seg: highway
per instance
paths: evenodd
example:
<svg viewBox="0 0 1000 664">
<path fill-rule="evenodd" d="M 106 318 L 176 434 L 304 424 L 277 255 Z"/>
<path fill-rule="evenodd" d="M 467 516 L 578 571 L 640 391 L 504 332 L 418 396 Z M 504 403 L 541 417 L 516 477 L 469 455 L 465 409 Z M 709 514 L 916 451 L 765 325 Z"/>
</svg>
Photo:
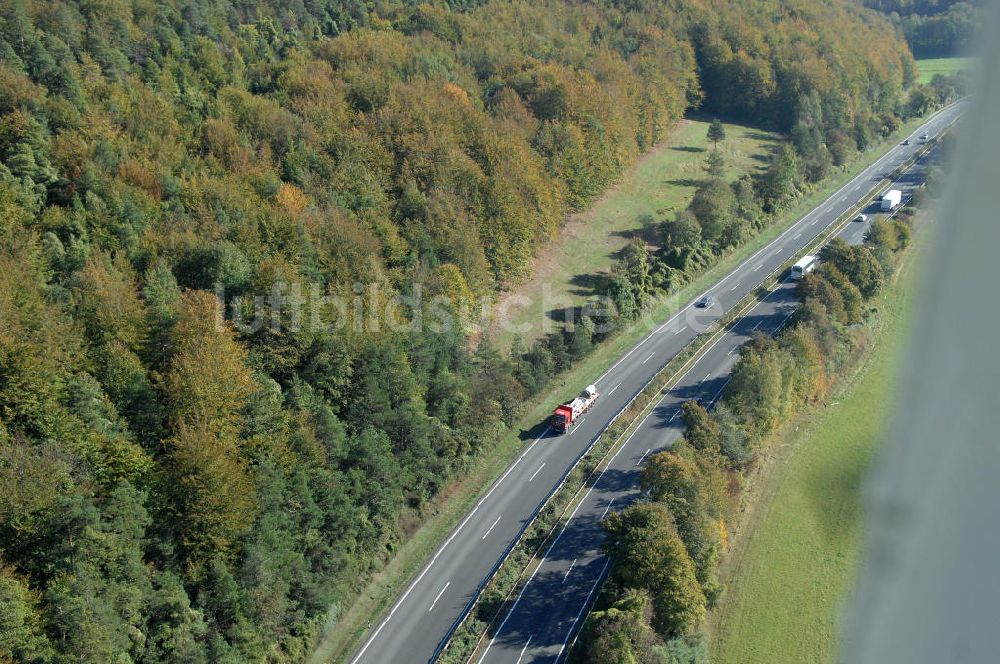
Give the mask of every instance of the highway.
<svg viewBox="0 0 1000 664">
<path fill-rule="evenodd" d="M 933 116 L 909 137 L 910 144 L 895 147 L 709 289 L 716 302 L 707 309 L 696 308 L 692 301 L 643 339 L 595 382 L 602 396 L 582 420 L 563 436 L 547 431 L 528 445 L 451 533 L 374 628 L 351 660 L 352 664 L 422 663 L 433 661 L 487 579 L 549 495 L 610 422 L 669 360 L 758 285 L 761 281 L 871 192 L 884 177 L 920 149 L 919 134 L 937 135 L 959 117 L 962 105 L 954 105 Z M 600 520 L 608 510 L 619 508 L 635 498 L 638 466 L 647 455 L 667 446 L 680 434 L 680 421 L 674 414 L 682 401 L 696 396 L 714 400 L 726 383 L 729 369 L 738 357 L 738 347 L 754 329 L 773 333 L 795 307 L 793 286 L 785 282 L 714 343 L 630 438 L 586 497 L 545 556 L 544 561 L 498 629 L 481 661 L 518 663 L 558 660 L 577 629 L 608 562 L 600 553 Z M 867 224 L 854 222 L 844 230 L 850 240 L 861 241 Z"/>
</svg>

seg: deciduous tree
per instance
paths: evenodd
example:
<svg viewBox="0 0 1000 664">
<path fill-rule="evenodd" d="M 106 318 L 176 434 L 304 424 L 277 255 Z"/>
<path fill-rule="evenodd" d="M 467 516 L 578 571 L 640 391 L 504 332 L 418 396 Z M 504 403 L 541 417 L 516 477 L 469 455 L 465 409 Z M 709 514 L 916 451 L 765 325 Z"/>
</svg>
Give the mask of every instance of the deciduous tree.
<svg viewBox="0 0 1000 664">
<path fill-rule="evenodd" d="M 620 513 L 610 515 L 604 523 L 607 534 L 604 546 L 614 562 L 611 574 L 616 582 L 626 587 L 648 589 L 653 596 L 654 618 L 653 624 L 657 632 L 665 637 L 688 634 L 697 629 L 704 620 L 706 601 L 695 575 L 694 566 L 673 524 L 671 514 L 665 506 L 653 503 L 633 505 Z"/>
</svg>

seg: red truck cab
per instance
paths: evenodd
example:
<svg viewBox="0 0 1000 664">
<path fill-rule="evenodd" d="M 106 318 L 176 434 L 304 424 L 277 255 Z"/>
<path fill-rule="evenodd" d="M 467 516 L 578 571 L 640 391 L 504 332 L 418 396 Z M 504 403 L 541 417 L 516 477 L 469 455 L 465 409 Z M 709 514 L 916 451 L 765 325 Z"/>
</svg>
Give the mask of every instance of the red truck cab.
<svg viewBox="0 0 1000 664">
<path fill-rule="evenodd" d="M 553 430 L 559 433 L 564 433 L 572 423 L 573 419 L 572 410 L 568 405 L 560 405 L 555 410 L 553 414 L 551 423 Z"/>
<path fill-rule="evenodd" d="M 586 412 L 590 409 L 599 396 L 595 385 L 589 385 L 582 393 L 570 402 L 559 405 L 552 414 L 551 425 L 552 429 L 558 433 L 564 433 Z"/>
</svg>

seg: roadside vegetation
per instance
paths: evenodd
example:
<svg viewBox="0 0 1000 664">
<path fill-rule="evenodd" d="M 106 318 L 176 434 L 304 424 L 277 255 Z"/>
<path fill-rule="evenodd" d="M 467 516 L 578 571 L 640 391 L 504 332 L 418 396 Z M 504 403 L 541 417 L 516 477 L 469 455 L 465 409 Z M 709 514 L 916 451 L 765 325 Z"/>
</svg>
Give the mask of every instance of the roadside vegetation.
<svg viewBox="0 0 1000 664">
<path fill-rule="evenodd" d="M 778 17 L 755 1 L 690 0 L 674 10 L 657 3 L 357 2 L 162 3 L 61 1 L 0 3 L 0 587 L 11 622 L 0 633 L 0 659 L 58 663 L 74 661 L 185 662 L 301 662 L 428 515 L 426 509 L 508 437 L 527 403 L 607 336 L 586 320 L 628 325 L 658 292 L 674 292 L 729 247 L 736 247 L 835 167 L 913 117 L 914 60 L 884 22 L 846 2 L 791 1 Z M 758 179 L 714 168 L 686 211 L 655 222 L 669 233 L 656 253 L 634 243 L 600 289 L 616 306 L 580 318 L 574 330 L 507 353 L 473 339 L 460 325 L 420 326 L 422 313 L 453 321 L 468 307 L 525 279 L 533 256 L 570 212 L 584 210 L 691 108 L 741 122 L 753 117 L 790 136 Z M 420 292 L 428 303 L 392 309 L 394 298 Z"/>
<path fill-rule="evenodd" d="M 706 617 L 724 592 L 718 578 L 718 563 L 728 547 L 728 528 L 741 497 L 743 481 L 772 442 L 772 434 L 797 413 L 823 399 L 869 341 L 877 317 L 879 295 L 911 239 L 911 227 L 907 217 L 875 222 L 863 246 L 852 247 L 835 237 L 821 251 L 822 266 L 799 282 L 798 293 L 802 303 L 790 322 L 775 338 L 758 333 L 743 347 L 726 392 L 711 413 L 694 401 L 684 403 L 682 414 L 686 433 L 670 450 L 649 458 L 640 477 L 646 500 L 606 519 L 607 538 L 605 547 L 612 560 L 611 573 L 583 629 L 577 651 L 581 661 L 597 663 L 630 661 L 653 664 L 707 661 Z"/>
<path fill-rule="evenodd" d="M 685 208 L 706 176 L 706 160 L 714 154 L 722 160 L 724 176 L 733 181 L 746 174 L 758 174 L 763 171 L 780 139 L 778 134 L 739 124 L 721 123 L 726 136 L 715 151 L 708 136 L 710 120 L 685 119 L 669 132 L 667 138 L 638 160 L 630 172 L 587 210 L 571 215 L 553 239 L 542 247 L 532 266 L 532 277 L 503 295 L 500 305 L 528 297 L 530 305 L 509 307 L 506 327 L 493 320 L 492 337 L 500 348 L 508 349 L 515 335 L 530 343 L 543 334 L 541 321 L 548 319 L 553 330 L 564 327 L 563 314 L 566 308 L 580 307 L 595 294 L 594 286 L 609 274 L 618 257 L 632 239 L 638 238 L 652 249 L 660 244 L 659 224 L 664 219 Z M 531 326 L 526 334 L 514 333 L 525 323 Z M 544 290 L 547 295 L 545 301 L 539 296 Z"/>
<path fill-rule="evenodd" d="M 825 403 L 796 422 L 795 430 L 785 429 L 771 445 L 757 477 L 756 498 L 735 541 L 731 560 L 723 565 L 726 590 L 712 616 L 711 660 L 716 664 L 745 664 L 753 662 L 833 664 L 836 660 L 839 616 L 860 562 L 862 543 L 861 483 L 866 470 L 879 445 L 893 399 L 899 351 L 907 333 L 914 278 L 909 260 L 898 278 L 884 292 L 867 342 L 870 347 L 861 370 L 832 392 Z"/>
</svg>

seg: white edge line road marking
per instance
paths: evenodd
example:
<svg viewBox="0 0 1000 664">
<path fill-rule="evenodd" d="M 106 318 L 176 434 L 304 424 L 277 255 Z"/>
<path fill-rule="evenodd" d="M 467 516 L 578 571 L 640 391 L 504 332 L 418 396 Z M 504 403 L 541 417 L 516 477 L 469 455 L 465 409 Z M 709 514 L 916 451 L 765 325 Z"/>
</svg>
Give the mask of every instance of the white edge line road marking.
<svg viewBox="0 0 1000 664">
<path fill-rule="evenodd" d="M 589 603 L 590 599 L 603 577 L 610 563 L 610 559 L 606 559 L 605 565 L 602 570 L 587 596 L 572 624 L 571 625 L 566 637 L 555 660 L 556 664 L 559 662 L 565 649 L 566 643 L 567 643 L 575 628 L 575 626 L 579 620 L 583 612 Z M 518 597 L 514 604 L 508 612 L 508 613 L 504 620 L 501 624 L 496 633 L 498 636 L 502 631 L 503 627 L 513 612 L 523 595 L 524 591 L 530 583 L 538 569 L 541 567 L 541 562 L 526 583 Z M 876 168 L 880 162 L 886 158 L 891 153 L 888 153 L 882 157 L 866 169 L 855 178 L 860 177 L 872 169 Z M 629 441 L 631 438 L 641 428 L 643 423 L 655 410 L 655 406 L 647 416 L 643 418 L 643 419 L 629 437 Z M 496 636 L 494 636 L 479 662 L 481 664 L 485 658 L 489 650 L 496 638 Z M 709 348 L 702 352 L 706 353 L 713 347 L 727 335 L 722 334 L 718 340 L 709 346 Z M 556 542 L 559 538 L 568 526 L 570 521 L 572 520 L 573 515 L 571 515 L 559 537 L 557 537 Z M 681 382 L 686 376 L 694 367 L 692 366 L 677 382 Z M 809 216 L 808 214 L 801 220 L 785 231 L 790 230 L 796 225 Z M 628 439 L 619 450 L 619 454 L 628 444 Z M 841 191 L 845 188 L 849 186 L 853 181 L 853 180 L 847 184 L 845 184 Z M 555 543 L 554 541 L 553 544 L 546 553 L 546 557 L 551 550 Z M 744 313 L 744 317 L 752 311 L 756 306 L 750 309 L 745 315 Z M 666 393 L 662 399 L 661 397 L 660 403 L 666 398 L 667 394 Z M 582 499 L 580 505 L 586 500 L 587 496 L 585 495 L 583 501 Z M 614 459 L 613 457 L 608 463 L 609 468 L 611 463 Z M 839 193 L 839 191 L 832 195 L 835 196 Z M 594 482 L 594 486 L 596 486 L 598 482 Z M 939 113 L 944 111 L 946 109 L 942 109 Z M 761 251 L 762 251 L 768 247 L 764 247 Z M 600 475 L 597 480 L 600 481 Z M 759 304 L 763 302 L 763 300 L 758 303 Z M 618 456 L 616 452 L 615 457 Z M 592 486 L 591 491 L 594 490 Z M 544 562 L 545 558 L 541 561 Z M 758 325 L 754 329 L 759 326 L 759 322 Z M 602 471 L 602 477 L 604 471 Z M 588 491 L 589 496 L 590 491 Z M 574 510 L 575 515 L 576 510 Z M 779 234 L 779 238 L 781 237 Z"/>
<path fill-rule="evenodd" d="M 607 559 L 605 563 L 604 567 L 598 577 L 590 592 L 584 602 L 581 608 L 573 622 L 561 647 L 559 653 L 556 658 L 556 664 L 559 662 L 565 649 L 566 643 L 567 643 L 575 628 L 575 626 L 586 607 L 589 603 L 590 599 L 593 594 L 594 590 L 596 589 L 603 577 L 610 563 L 610 559 Z M 642 428 L 642 422 L 640 422 L 636 429 L 636 431 Z M 628 441 L 626 441 L 626 442 L 619 451 L 620 451 L 627 445 Z M 682 381 L 684 377 L 683 375 L 679 380 L 678 382 Z M 723 384 L 723 388 L 720 388 L 720 392 L 726 387 Z M 873 167 L 879 163 L 877 162 L 871 166 Z M 648 414 L 643 420 L 647 419 L 649 416 Z M 634 430 L 632 435 L 636 434 Z M 687 373 L 690 373 L 690 368 L 689 370 Z M 751 312 L 747 312 L 748 315 Z M 513 606 L 511 610 L 512 612 L 513 610 Z M 717 398 L 718 394 L 718 392 L 716 396 Z M 482 662 L 482 659 L 479 661 Z M 716 344 L 712 344 L 713 346 Z M 666 395 L 664 395 L 665 399 Z M 609 464 L 610 466 L 610 462 L 609 460 Z M 596 483 L 595 481 L 595 485 L 596 487 Z M 530 584 L 530 580 L 529 578 L 529 582 Z M 522 592 L 523 594 L 523 590 L 522 588 Z M 651 413 L 649 414 L 652 414 L 652 410 Z M 517 599 L 520 599 L 520 595 L 519 598 Z M 884 160 L 884 155 L 883 158 Z M 725 336 L 724 334 L 723 337 Z M 692 369 L 694 368 L 693 366 Z M 727 383 L 728 385 L 728 380 Z M 662 403 L 662 398 L 661 401 Z M 502 624 L 501 627 L 502 629 Z M 499 634 L 499 629 L 498 632 Z"/>
<path fill-rule="evenodd" d="M 655 354 L 655 352 L 653 352 L 641 363 L 644 364 L 650 360 Z"/>
<path fill-rule="evenodd" d="M 525 644 L 520 654 L 516 664 L 520 664 L 525 653 L 534 635 L 530 635 Z"/>
<path fill-rule="evenodd" d="M 668 422 L 672 422 L 680 413 L 681 412 L 678 408 L 678 410 L 676 410 L 668 421 Z"/>
<path fill-rule="evenodd" d="M 643 461 L 646 457 L 651 451 L 651 448 L 645 451 L 636 463 L 636 467 L 637 466 L 641 465 Z"/>
<path fill-rule="evenodd" d="M 529 479 L 528 482 L 530 483 L 541 471 L 544 468 L 546 464 L 544 461 L 541 465 Z"/>
<path fill-rule="evenodd" d="M 663 402 L 669 395 L 667 391 L 650 412 L 641 420 L 623 444 L 619 448 L 617 452 L 609 459 L 605 468 L 591 487 L 578 504 L 568 519 L 562 530 L 549 547 L 546 552 L 525 583 L 522 587 L 517 597 L 498 627 L 489 643 L 478 661 L 478 664 L 482 664 L 495 641 L 502 632 L 506 624 L 516 609 L 519 603 L 523 597 L 524 593 L 531 583 L 538 571 L 543 565 L 548 556 L 559 541 L 575 515 L 580 506 L 586 501 L 590 494 L 600 481 L 604 474 L 621 452 L 625 450 L 631 440 L 642 427 L 644 423 L 655 411 L 657 406 Z M 562 653 L 569 638 L 572 633 L 575 626 L 587 605 L 594 591 L 606 572 L 607 568 L 610 563 L 610 559 L 606 559 L 605 565 L 594 584 L 584 603 L 573 622 L 556 659 L 557 664 L 562 655 Z M 701 351 L 703 356 L 706 354 L 723 339 L 727 336 L 723 333 L 717 340 Z M 744 318 L 751 313 L 754 309 L 765 301 L 770 294 L 756 304 L 743 314 L 742 318 Z M 885 155 L 874 163 L 867 169 L 866 169 L 856 177 L 860 177 L 866 173 L 871 169 L 877 166 L 880 161 L 889 155 Z M 696 363 L 686 371 L 675 383 L 675 385 L 683 381 L 690 372 L 694 369 L 697 364 Z M 684 310 L 682 309 L 663 325 L 660 329 L 664 328 Z M 643 343 L 644 341 L 635 347 L 615 365 L 619 364 Z M 767 245 L 758 252 L 758 254 L 768 248 Z M 760 322 L 752 329 L 756 330 L 760 326 Z M 794 225 L 781 234 L 786 233 L 796 225 Z M 675 412 L 674 417 L 680 412 L 679 410 Z M 604 374 L 606 376 L 614 367 Z M 351 663 L 356 664 L 357 658 Z M 844 185 L 845 189 L 850 183 Z M 803 219 L 803 220 L 810 215 L 807 214 Z M 536 444 L 541 438 L 535 440 Z M 754 257 L 743 263 L 745 264 Z M 780 234 L 775 241 L 781 237 Z M 674 420 L 672 416 L 671 421 Z M 772 295 L 776 290 L 771 293 Z"/>
<path fill-rule="evenodd" d="M 737 345 L 734 345 L 727 354 L 727 356 L 730 355 L 732 355 L 739 347 L 738 343 Z"/>
<path fill-rule="evenodd" d="M 615 497 L 612 497 L 612 498 L 608 503 L 607 507 L 602 515 L 601 520 L 603 521 L 606 516 L 611 508 L 612 504 L 614 503 Z"/>
<path fill-rule="evenodd" d="M 600 480 L 604 473 L 618 455 L 627 447 L 628 443 L 638 430 L 641 429 L 643 422 L 651 416 L 655 410 L 655 406 L 643 419 L 625 442 L 608 462 L 608 465 L 591 488 L 583 498 L 569 518 L 563 529 L 547 550 L 539 564 L 532 573 L 523 587 L 517 598 L 498 628 L 483 654 L 479 660 L 479 664 L 484 661 L 490 649 L 497 637 L 502 631 L 505 625 L 521 600 L 526 589 L 529 585 L 551 551 L 562 536 L 579 507 L 585 502 L 590 493 Z M 567 642 L 572 634 L 576 624 L 589 602 L 596 588 L 602 579 L 610 563 L 610 559 L 606 559 L 605 565 L 591 589 L 580 610 L 574 620 L 561 647 L 556 659 L 557 664 L 561 658 Z M 856 177 L 860 177 L 870 170 L 876 167 L 888 154 L 888 153 L 882 157 Z M 726 336 L 722 335 L 704 351 L 706 353 Z M 692 366 L 677 382 L 681 382 L 694 367 Z M 754 305 L 744 316 L 748 315 L 757 305 Z M 667 394 L 664 394 L 657 406 L 666 398 Z M 942 113 L 945 109 L 943 109 L 937 113 Z M 759 324 L 753 328 L 759 327 Z M 851 183 L 848 183 L 845 188 Z M 764 301 L 762 300 L 758 305 Z M 625 359 L 623 358 L 619 362 Z"/>
<path fill-rule="evenodd" d="M 607 396 L 609 396 L 615 392 L 622 384 L 622 382 L 619 382 L 616 386 L 609 391 Z"/>
<path fill-rule="evenodd" d="M 610 563 L 610 558 L 607 558 L 604 566 L 598 576 L 595 582 L 582 605 L 580 610 L 574 619 L 572 623 L 565 639 L 561 646 L 558 654 L 555 660 L 555 664 L 558 664 L 562 656 L 568 641 L 574 630 L 577 623 L 586 607 L 587 607 L 594 592 L 602 580 L 607 569 Z"/>
<path fill-rule="evenodd" d="M 710 372 L 699 382 L 703 383 L 709 379 L 710 377 L 711 379 L 712 372 Z"/>
<path fill-rule="evenodd" d="M 641 429 L 643 422 L 651 416 L 655 410 L 655 406 L 643 419 L 626 441 L 622 445 L 612 458 L 608 461 L 608 465 L 591 488 L 583 498 L 569 518 L 563 529 L 547 550 L 545 555 L 530 576 L 518 595 L 514 603 L 508 611 L 507 614 L 496 631 L 494 637 L 493 637 L 479 660 L 479 664 L 481 664 L 485 659 L 490 649 L 497 637 L 502 631 L 505 625 L 521 600 L 526 589 L 530 584 L 537 572 L 541 567 L 548 555 L 559 540 L 565 531 L 576 512 L 586 499 L 589 494 L 600 480 L 604 473 L 617 456 L 627 447 L 628 443 L 638 430 Z M 607 559 L 602 571 L 587 597 L 576 618 L 571 626 L 566 639 L 563 644 L 562 648 L 560 649 L 560 653 L 557 657 L 556 662 L 561 658 L 562 652 L 565 647 L 566 643 L 581 615 L 584 609 L 589 602 L 590 598 L 607 569 L 611 559 Z M 877 167 L 881 161 L 882 161 L 891 154 L 887 153 L 878 160 L 865 169 L 849 182 L 842 187 L 840 191 L 834 193 L 832 196 L 836 196 L 841 191 L 849 186 L 857 180 L 858 180 Z M 610 369 L 597 380 L 600 380 L 606 376 L 616 367 L 622 362 L 643 343 L 653 335 L 651 333 L 624 356 Z M 804 217 L 787 229 L 774 240 L 772 244 L 782 237 L 786 233 L 810 216 L 816 209 L 815 207 L 812 212 L 806 214 Z M 732 271 L 735 272 L 749 262 L 759 254 L 769 248 L 770 245 L 766 245 L 753 256 L 752 255 L 749 259 Z M 680 310 L 657 330 L 658 331 L 665 328 L 687 308 L 685 307 Z M 707 353 L 710 349 L 719 343 L 726 335 L 720 335 L 720 338 L 714 342 L 706 349 L 703 352 Z M 949 108 L 950 108 L 955 104 L 953 104 L 937 112 L 934 117 L 944 112 Z M 681 382 L 694 367 L 691 367 L 677 382 Z M 548 428 L 540 437 L 534 441 L 533 445 L 539 441 L 544 435 L 548 433 Z M 360 657 L 364 650 L 351 662 L 355 664 Z M 669 395 L 665 394 L 660 400 L 657 405 L 658 405 Z M 743 317 L 746 317 L 757 305 L 756 305 L 748 311 Z M 379 628 L 379 632 L 382 627 L 388 621 L 388 617 Z M 377 637 L 377 632 L 372 638 L 373 640 L 376 635 Z M 367 649 L 368 645 L 367 643 L 364 649 Z M 763 303 L 763 300 L 757 304 Z M 528 454 L 526 450 L 525 455 Z M 759 326 L 759 322 L 758 325 L 754 329 Z M 521 458 L 523 458 L 523 454 Z M 464 525 L 464 521 L 462 525 Z M 395 611 L 394 607 L 393 611 Z M 370 645 L 371 640 L 369 642 Z"/>
<path fill-rule="evenodd" d="M 433 610 L 437 602 L 446 590 L 450 585 L 450 581 L 448 581 L 441 589 L 433 601 L 428 610 L 428 612 Z"/>
<path fill-rule="evenodd" d="M 574 568 L 577 561 L 575 557 L 570 566 L 567 570 L 564 576 L 564 578 L 562 582 L 563 584 L 567 580 L 570 573 L 573 569 Z"/>
<path fill-rule="evenodd" d="M 541 569 L 550 553 L 560 540 L 580 507 L 585 503 L 590 494 L 597 485 L 607 468 L 604 470 L 577 505 L 565 523 L 563 528 L 552 542 L 527 580 L 494 634 L 479 660 L 477 664 L 482 664 L 495 641 L 516 609 L 526 590 L 530 585 L 537 572 Z M 608 462 L 608 466 L 627 444 L 627 440 Z"/>
<path fill-rule="evenodd" d="M 817 207 L 808 212 L 786 229 L 770 242 L 740 264 L 718 282 L 721 284 L 755 259 L 761 254 L 776 245 L 782 238 L 808 219 L 820 209 Z M 691 304 L 709 291 L 694 298 L 688 303 L 682 307 L 662 325 L 644 338 L 595 381 L 595 385 L 601 381 L 655 334 L 667 328 L 672 322 L 689 308 Z M 856 187 L 861 183 L 867 181 L 872 171 L 877 170 L 880 163 L 893 154 L 894 148 L 885 154 L 845 184 L 826 199 L 828 203 L 852 185 Z M 959 102 L 956 102 L 934 113 L 934 118 L 945 112 Z M 929 124 L 919 128 L 929 132 Z M 779 251 L 784 247 L 783 243 L 777 246 Z"/>
<path fill-rule="evenodd" d="M 481 540 L 485 540 L 485 539 L 492 531 L 499 522 L 502 516 L 498 516 L 496 519 L 486 532 L 482 537 Z"/>
<path fill-rule="evenodd" d="M 431 560 L 398 600 L 384 620 L 379 625 L 369 639 L 351 662 L 351 664 L 357 664 L 371 645 L 391 619 L 397 610 L 432 567 L 440 555 L 472 518 L 483 504 L 528 454 L 539 441 L 549 433 L 551 427 L 547 427 L 504 473 L 487 493 L 476 505 L 436 552 Z"/>
<path fill-rule="evenodd" d="M 577 505 L 567 520 L 563 528 L 549 547 L 521 589 L 517 597 L 498 627 L 479 660 L 477 664 L 482 664 L 496 639 L 502 632 L 506 624 L 516 609 L 526 590 L 530 585 L 533 579 L 563 535 L 578 510 L 585 502 L 594 489 L 598 485 L 604 474 L 618 456 L 628 445 L 642 425 L 655 411 L 655 406 L 640 422 L 614 455 L 607 461 L 607 465 Z M 608 566 L 606 562 L 602 575 Z M 684 375 L 690 372 L 690 368 Z M 660 401 L 666 398 L 666 394 Z M 718 340 L 711 345 L 717 344 Z"/>
<path fill-rule="evenodd" d="M 728 386 L 732 379 L 731 375 L 720 388 L 709 403 L 708 406 L 711 407 L 719 397 L 724 389 Z"/>
<path fill-rule="evenodd" d="M 574 427 L 574 430 L 585 422 L 586 418 L 585 416 L 578 424 L 577 422 L 577 427 Z"/>
<path fill-rule="evenodd" d="M 622 446 L 619 450 L 619 453 L 628 443 L 628 442 L 642 426 L 647 419 L 653 414 L 658 406 L 671 394 L 668 390 L 655 405 L 653 409 L 642 419 L 633 431 L 629 438 Z M 728 335 L 725 333 L 721 333 L 716 340 L 706 347 L 699 351 L 702 359 Z M 693 365 L 673 383 L 675 387 L 682 382 L 697 366 L 697 360 Z M 746 318 L 755 309 L 776 291 L 772 291 L 759 302 L 745 312 L 740 318 Z M 680 412 L 679 408 L 676 414 Z M 614 460 L 614 456 L 610 462 Z"/>
</svg>

